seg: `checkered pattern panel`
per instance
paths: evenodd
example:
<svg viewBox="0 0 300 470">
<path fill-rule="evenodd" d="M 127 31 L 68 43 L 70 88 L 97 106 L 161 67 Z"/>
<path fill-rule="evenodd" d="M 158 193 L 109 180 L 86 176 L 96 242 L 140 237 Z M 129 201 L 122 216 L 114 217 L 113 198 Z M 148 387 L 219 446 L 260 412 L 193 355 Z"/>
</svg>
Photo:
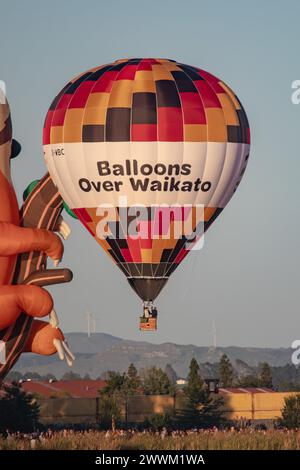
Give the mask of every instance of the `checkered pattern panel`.
<svg viewBox="0 0 300 470">
<path fill-rule="evenodd" d="M 43 139 L 44 145 L 52 143 L 145 141 L 236 142 L 249 143 L 250 139 L 249 127 L 246 115 L 239 100 L 230 88 L 219 79 L 199 68 L 164 59 L 123 59 L 110 64 L 95 68 L 78 76 L 66 85 L 53 101 L 46 116 Z"/>
<path fill-rule="evenodd" d="M 196 207 L 156 208 L 142 208 L 140 213 L 136 206 L 136 217 L 127 215 L 128 208 L 113 208 L 105 215 L 105 219 L 101 217 L 95 208 L 79 209 L 74 209 L 75 213 L 88 230 L 105 251 L 128 277 L 168 277 L 185 257 L 204 232 L 220 213 L 222 209 L 207 207 L 200 211 Z"/>
</svg>

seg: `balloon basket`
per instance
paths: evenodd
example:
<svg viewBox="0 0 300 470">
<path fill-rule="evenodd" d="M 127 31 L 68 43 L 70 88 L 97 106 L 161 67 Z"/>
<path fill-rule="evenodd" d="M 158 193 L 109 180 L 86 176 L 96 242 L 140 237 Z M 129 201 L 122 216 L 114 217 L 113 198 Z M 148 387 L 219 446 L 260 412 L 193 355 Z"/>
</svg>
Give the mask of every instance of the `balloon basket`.
<svg viewBox="0 0 300 470">
<path fill-rule="evenodd" d="M 140 331 L 156 331 L 157 329 L 157 310 L 155 306 L 154 308 L 152 301 L 144 301 L 143 304 L 143 316 L 140 317 Z"/>
<path fill-rule="evenodd" d="M 157 318 L 153 317 L 146 318 L 143 316 L 141 317 L 140 318 L 140 323 L 139 327 L 140 331 L 156 331 L 157 329 Z"/>
</svg>

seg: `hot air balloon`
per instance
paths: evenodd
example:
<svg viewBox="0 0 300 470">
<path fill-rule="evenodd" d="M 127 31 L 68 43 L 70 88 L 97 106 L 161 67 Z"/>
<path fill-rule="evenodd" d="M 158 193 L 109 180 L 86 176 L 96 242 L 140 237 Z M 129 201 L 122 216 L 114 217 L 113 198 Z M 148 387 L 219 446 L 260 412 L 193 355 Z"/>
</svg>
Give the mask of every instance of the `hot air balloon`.
<svg viewBox="0 0 300 470">
<path fill-rule="evenodd" d="M 143 314 L 139 325 L 142 330 L 156 330 L 157 309 L 152 304 L 173 272 L 224 208 L 234 193 L 246 168 L 250 145 L 250 132 L 246 114 L 237 96 L 224 82 L 202 69 L 165 59 L 137 58 L 121 60 L 89 70 L 70 81 L 54 99 L 46 116 L 43 134 L 44 155 L 51 177 L 65 201 L 91 234 L 123 272 L 134 290 L 143 301 Z"/>
</svg>

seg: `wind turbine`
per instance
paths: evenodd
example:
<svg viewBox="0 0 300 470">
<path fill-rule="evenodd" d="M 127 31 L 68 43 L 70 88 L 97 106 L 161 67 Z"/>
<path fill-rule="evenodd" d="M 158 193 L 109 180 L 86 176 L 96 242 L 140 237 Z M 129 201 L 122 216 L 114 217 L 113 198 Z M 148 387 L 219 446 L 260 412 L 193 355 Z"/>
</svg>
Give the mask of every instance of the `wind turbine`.
<svg viewBox="0 0 300 470">
<path fill-rule="evenodd" d="M 213 333 L 213 347 L 215 351 L 217 348 L 217 336 L 216 323 L 214 318 L 212 327 Z"/>
<path fill-rule="evenodd" d="M 92 333 L 96 333 L 96 320 L 100 318 L 98 317 L 95 318 L 92 313 L 88 312 L 86 313 L 87 321 L 87 329 L 88 337 L 90 338 Z"/>
</svg>

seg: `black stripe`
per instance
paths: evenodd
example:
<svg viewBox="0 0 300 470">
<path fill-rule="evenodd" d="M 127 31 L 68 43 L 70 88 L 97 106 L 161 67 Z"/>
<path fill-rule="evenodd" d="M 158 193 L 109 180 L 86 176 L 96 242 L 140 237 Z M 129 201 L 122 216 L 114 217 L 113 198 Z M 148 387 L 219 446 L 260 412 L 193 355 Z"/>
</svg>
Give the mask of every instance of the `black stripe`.
<svg viewBox="0 0 300 470">
<path fill-rule="evenodd" d="M 203 80 L 199 72 L 195 67 L 183 64 L 178 64 L 181 69 L 194 81 L 197 80 Z"/>
<path fill-rule="evenodd" d="M 182 71 L 171 71 L 172 76 L 173 76 L 177 86 L 179 92 L 197 92 L 197 89 L 194 84 L 192 80 L 188 77 L 186 73 Z"/>
<path fill-rule="evenodd" d="M 127 64 L 128 66 L 128 61 L 125 62 L 124 62 L 114 65 L 112 65 L 111 70 L 114 71 L 121 71 Z"/>
<path fill-rule="evenodd" d="M 108 108 L 107 112 L 106 121 L 106 134 L 105 139 L 110 142 L 117 141 L 130 141 L 130 128 L 131 108 Z"/>
<path fill-rule="evenodd" d="M 90 77 L 89 76 L 89 81 L 97 81 L 104 73 L 112 68 L 112 65 L 107 65 L 92 73 Z"/>
<path fill-rule="evenodd" d="M 240 125 L 227 125 L 227 138 L 228 142 L 239 143 L 243 142 L 242 133 L 242 129 Z"/>
<path fill-rule="evenodd" d="M 67 89 L 70 87 L 71 83 L 72 82 L 68 82 L 63 88 L 60 92 L 54 99 L 51 104 L 49 109 L 52 110 L 54 110 L 56 107 L 61 97 L 65 94 Z"/>
<path fill-rule="evenodd" d="M 149 277 L 153 277 L 154 272 L 153 274 L 152 264 L 148 263 L 143 263 L 142 266 L 142 276 Z"/>
<path fill-rule="evenodd" d="M 104 140 L 104 125 L 83 125 L 82 130 L 82 141 L 85 142 L 103 142 Z"/>
<path fill-rule="evenodd" d="M 77 89 L 80 85 L 80 84 L 89 78 L 92 74 L 91 72 L 88 72 L 84 74 L 72 83 L 70 85 L 66 91 L 67 94 L 73 94 Z"/>
<path fill-rule="evenodd" d="M 175 82 L 172 80 L 156 80 L 157 104 L 158 107 L 176 107 L 180 108 L 181 104 L 177 88 Z"/>
<path fill-rule="evenodd" d="M 140 58 L 132 58 L 134 59 L 129 59 L 128 64 L 132 65 L 133 64 L 138 64 L 144 59 Z"/>
<path fill-rule="evenodd" d="M 132 262 L 128 262 L 127 264 L 128 270 L 130 274 L 130 276 L 135 277 L 139 277 L 141 276 L 141 272 L 142 266 L 141 264 L 136 265 L 138 264 Z"/>
<path fill-rule="evenodd" d="M 217 208 L 213 215 L 212 216 L 208 221 L 204 222 L 204 231 L 206 232 L 207 230 L 210 226 L 216 219 L 219 216 L 223 210 L 223 208 Z"/>
<path fill-rule="evenodd" d="M 246 114 L 243 109 L 239 109 L 241 110 L 236 110 L 236 112 L 238 116 L 239 121 L 241 130 L 241 142 L 246 143 L 247 143 L 247 136 L 249 125 L 248 120 Z"/>
<path fill-rule="evenodd" d="M 156 93 L 146 92 L 140 92 L 136 93 L 133 93 L 132 112 L 132 124 L 156 124 L 157 122 L 156 97 Z"/>
</svg>

